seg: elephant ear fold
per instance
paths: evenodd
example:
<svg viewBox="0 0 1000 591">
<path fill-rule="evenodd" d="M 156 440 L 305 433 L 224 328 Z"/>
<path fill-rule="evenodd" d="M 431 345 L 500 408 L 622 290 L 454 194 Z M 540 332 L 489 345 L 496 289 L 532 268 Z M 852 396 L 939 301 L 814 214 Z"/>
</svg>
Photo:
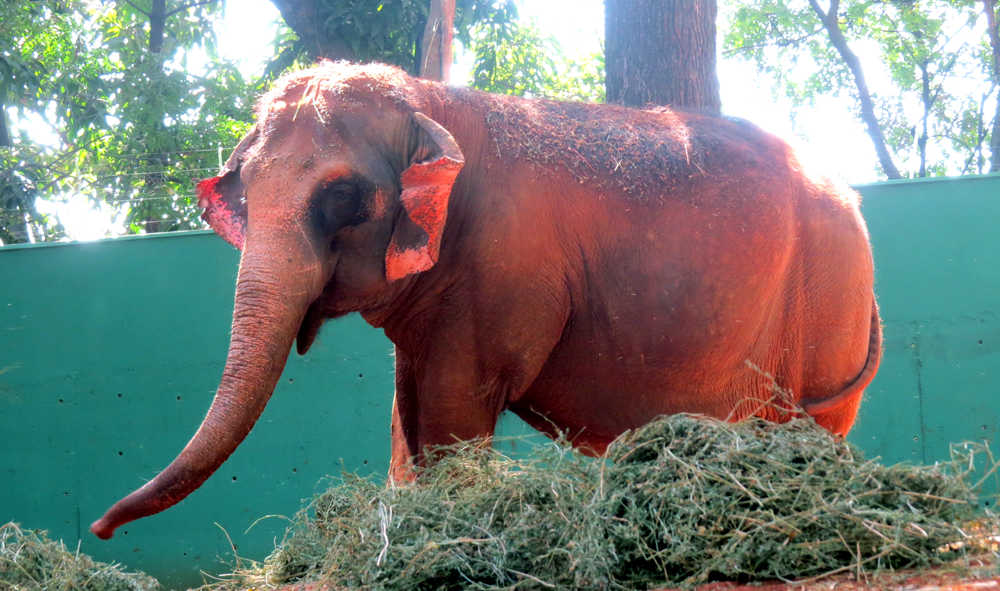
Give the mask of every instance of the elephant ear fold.
<svg viewBox="0 0 1000 591">
<path fill-rule="evenodd" d="M 196 188 L 199 206 L 205 210 L 200 217 L 207 222 L 219 236 L 238 249 L 242 250 L 245 240 L 247 220 L 247 209 L 245 191 L 240 178 L 240 170 L 244 153 L 257 136 L 257 127 L 255 126 L 236 148 L 219 176 L 201 181 Z"/>
<path fill-rule="evenodd" d="M 232 245 L 241 250 L 244 244 L 246 232 L 246 203 L 242 185 L 239 179 L 239 170 L 201 181 L 196 188 L 199 206 L 204 209 L 201 218 L 207 222 L 219 236 Z"/>
<path fill-rule="evenodd" d="M 401 192 L 400 199 L 403 210 L 395 225 L 386 256 L 386 276 L 388 281 L 396 281 L 409 275 L 428 270 L 437 262 L 440 250 L 440 244 L 446 220 L 449 200 L 456 177 L 464 165 L 464 155 L 450 133 L 435 121 L 416 111 L 413 118 L 418 127 L 419 139 L 413 162 L 401 175 Z"/>
</svg>

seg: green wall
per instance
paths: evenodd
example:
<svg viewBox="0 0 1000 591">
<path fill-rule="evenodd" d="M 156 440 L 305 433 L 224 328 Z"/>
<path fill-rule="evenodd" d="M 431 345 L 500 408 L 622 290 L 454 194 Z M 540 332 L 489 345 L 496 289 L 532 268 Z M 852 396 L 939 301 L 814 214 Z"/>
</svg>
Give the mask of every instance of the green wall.
<svg viewBox="0 0 1000 591">
<path fill-rule="evenodd" d="M 848 437 L 872 455 L 879 455 L 888 460 L 927 463 L 948 458 L 950 443 L 964 441 L 995 440 L 1000 416 L 1000 175 L 974 177 L 890 182 L 856 187 L 863 194 L 863 211 L 869 227 L 876 263 L 876 292 L 884 325 L 885 353 L 878 375 L 866 394 L 857 425 Z"/>
<path fill-rule="evenodd" d="M 391 343 L 354 316 L 327 327 L 308 357 L 293 356 L 265 414 L 244 444 L 206 485 L 170 511 L 124 526 L 109 543 L 95 539 L 86 529 L 111 504 L 162 470 L 195 432 L 214 395 L 227 352 L 238 252 L 209 232 L 0 250 L 0 522 L 15 520 L 27 527 L 48 529 L 72 548 L 82 538 L 82 550 L 101 560 L 118 562 L 150 573 L 171 587 L 198 583 L 200 569 L 213 574 L 229 571 L 217 561 L 231 558 L 226 532 L 243 558 L 262 559 L 280 538 L 290 517 L 326 474 L 340 474 L 341 466 L 361 472 L 386 471 L 392 384 Z"/>
<path fill-rule="evenodd" d="M 293 356 L 265 414 L 247 440 L 210 481 L 176 508 L 121 528 L 113 541 L 101 542 L 87 532 L 88 525 L 122 495 L 138 487 L 168 464 L 193 434 L 213 396 L 225 359 L 238 253 L 210 233 L 193 233 L 74 244 L 2 248 L 0 257 L 0 522 L 16 521 L 27 527 L 43 529 L 101 560 L 118 562 L 151 573 L 170 588 L 198 584 L 201 570 L 218 575 L 233 560 L 227 533 L 241 558 L 262 559 L 280 538 L 290 517 L 318 488 L 319 479 L 342 470 L 386 472 L 392 385 L 391 344 L 355 316 L 329 323 L 307 357 Z M 860 186 L 876 256 L 878 293 L 885 330 L 885 358 L 850 438 L 870 453 L 892 461 L 932 462 L 947 457 L 949 442 L 996 438 L 1000 401 L 1000 176 L 907 182 Z M 504 433 L 521 433 L 526 429 L 514 419 L 504 419 Z"/>
</svg>

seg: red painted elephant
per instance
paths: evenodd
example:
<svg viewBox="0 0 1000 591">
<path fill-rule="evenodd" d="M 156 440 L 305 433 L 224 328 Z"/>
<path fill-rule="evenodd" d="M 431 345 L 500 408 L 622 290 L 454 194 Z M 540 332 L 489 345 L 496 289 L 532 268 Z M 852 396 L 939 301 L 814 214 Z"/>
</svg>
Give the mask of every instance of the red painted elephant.
<svg viewBox="0 0 1000 591">
<path fill-rule="evenodd" d="M 492 436 L 500 412 L 510 410 L 544 433 L 567 432 L 579 446 L 598 454 L 619 434 L 665 413 L 692 412 L 737 420 L 751 414 L 782 421 L 795 403 L 834 433 L 846 434 L 879 361 L 881 333 L 874 297 L 872 256 L 856 193 L 804 168 L 789 145 L 746 122 L 664 109 L 652 111 L 491 95 L 410 77 L 394 67 L 327 62 L 283 77 L 259 105 L 256 126 L 235 151 L 220 176 L 198 186 L 205 218 L 223 238 L 242 250 L 230 350 L 216 398 L 196 435 L 165 472 L 111 508 L 91 529 L 104 539 L 123 523 L 166 509 L 199 487 L 241 443 L 262 412 L 279 378 L 294 340 L 305 354 L 325 320 L 357 311 L 396 344 L 396 389 L 392 420 L 392 475 L 401 479 L 424 447 Z"/>
</svg>

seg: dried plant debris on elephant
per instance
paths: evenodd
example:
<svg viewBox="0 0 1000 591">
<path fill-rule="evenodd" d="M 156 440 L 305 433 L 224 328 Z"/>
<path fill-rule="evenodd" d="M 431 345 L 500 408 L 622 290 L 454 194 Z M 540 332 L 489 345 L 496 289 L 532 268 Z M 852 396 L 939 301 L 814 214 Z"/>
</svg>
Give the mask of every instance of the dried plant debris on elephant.
<svg viewBox="0 0 1000 591">
<path fill-rule="evenodd" d="M 617 435 L 661 415 L 688 412 L 735 420 L 749 415 L 782 422 L 804 411 L 833 433 L 846 434 L 880 359 L 881 333 L 873 291 L 873 261 L 856 193 L 805 168 L 788 144 L 745 122 L 666 109 L 652 111 L 499 96 L 414 78 L 393 67 L 326 62 L 283 77 L 259 103 L 256 125 L 217 176 L 198 187 L 205 218 L 222 237 L 242 251 L 229 356 L 215 400 L 196 436 L 164 472 L 110 509 L 91 529 L 105 539 L 123 523 L 163 510 L 198 488 L 240 444 L 265 408 L 294 342 L 304 355 L 324 322 L 357 310 L 395 344 L 396 389 L 392 415 L 392 477 L 407 479 L 426 447 L 492 436 L 500 412 L 510 410 L 544 433 L 571 433 L 574 446 L 599 455 Z"/>
</svg>

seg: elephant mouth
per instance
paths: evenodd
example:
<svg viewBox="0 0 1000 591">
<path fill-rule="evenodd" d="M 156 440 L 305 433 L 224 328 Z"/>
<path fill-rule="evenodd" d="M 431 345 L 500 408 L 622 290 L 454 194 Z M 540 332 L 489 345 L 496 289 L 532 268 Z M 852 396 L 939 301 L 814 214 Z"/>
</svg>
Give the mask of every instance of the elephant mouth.
<svg viewBox="0 0 1000 591">
<path fill-rule="evenodd" d="M 327 320 L 334 319 L 347 315 L 350 312 L 333 312 L 323 308 L 318 300 L 309 306 L 296 337 L 296 349 L 299 355 L 306 354 L 314 342 L 320 329 Z"/>
<path fill-rule="evenodd" d="M 309 351 L 315 340 L 321 327 L 326 320 L 332 317 L 327 310 L 323 309 L 323 294 L 330 290 L 334 284 L 339 261 L 339 256 L 332 263 L 324 288 L 319 295 L 308 307 L 299 328 L 296 338 L 296 350 L 299 355 L 304 355 Z"/>
<path fill-rule="evenodd" d="M 296 339 L 296 348 L 299 355 L 305 355 L 313 344 L 320 329 L 327 317 L 320 310 L 319 299 L 310 304 L 301 324 Z"/>
</svg>

